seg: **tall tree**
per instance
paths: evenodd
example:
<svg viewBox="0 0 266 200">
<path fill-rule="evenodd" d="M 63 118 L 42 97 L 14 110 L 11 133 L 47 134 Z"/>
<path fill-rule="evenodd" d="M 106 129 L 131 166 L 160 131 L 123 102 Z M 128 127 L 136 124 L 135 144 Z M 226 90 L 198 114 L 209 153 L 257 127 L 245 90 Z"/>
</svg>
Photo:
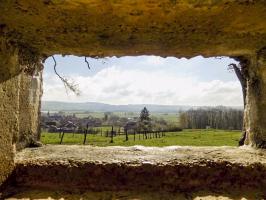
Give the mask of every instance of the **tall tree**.
<svg viewBox="0 0 266 200">
<path fill-rule="evenodd" d="M 150 115 L 148 110 L 145 106 L 141 111 L 140 116 L 140 121 L 146 121 L 144 120 L 149 121 L 150 121 Z"/>
<path fill-rule="evenodd" d="M 139 128 L 142 132 L 143 130 L 147 139 L 147 137 L 146 132 L 150 130 L 151 130 L 151 120 L 149 112 L 147 108 L 145 106 L 141 111 L 139 119 Z"/>
</svg>

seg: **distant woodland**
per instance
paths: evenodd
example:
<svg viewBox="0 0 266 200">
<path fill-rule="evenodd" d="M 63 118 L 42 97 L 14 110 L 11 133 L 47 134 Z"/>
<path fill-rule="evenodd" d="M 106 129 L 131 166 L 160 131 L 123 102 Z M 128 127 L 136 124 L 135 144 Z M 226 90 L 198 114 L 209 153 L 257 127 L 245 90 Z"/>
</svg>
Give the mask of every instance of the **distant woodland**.
<svg viewBox="0 0 266 200">
<path fill-rule="evenodd" d="M 200 129 L 211 128 L 215 129 L 232 130 L 240 130 L 242 129 L 243 119 L 243 110 L 225 107 L 220 106 L 222 107 L 207 108 L 203 108 L 191 109 L 180 114 L 180 125 L 182 128 L 195 129 Z"/>
</svg>

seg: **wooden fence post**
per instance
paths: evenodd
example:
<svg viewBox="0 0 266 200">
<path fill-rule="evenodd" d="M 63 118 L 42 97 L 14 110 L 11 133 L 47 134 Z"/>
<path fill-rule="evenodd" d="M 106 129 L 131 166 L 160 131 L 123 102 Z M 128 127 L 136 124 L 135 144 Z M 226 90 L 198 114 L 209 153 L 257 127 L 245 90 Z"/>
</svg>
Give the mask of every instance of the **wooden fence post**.
<svg viewBox="0 0 266 200">
<path fill-rule="evenodd" d="M 63 130 L 62 136 L 60 142 L 61 145 L 63 141 L 63 139 L 65 132 Z"/>
<path fill-rule="evenodd" d="M 83 145 L 87 144 L 86 143 L 86 141 L 88 130 L 87 128 L 84 133 L 84 138 Z"/>
<path fill-rule="evenodd" d="M 126 141 L 128 141 L 128 133 L 126 128 L 125 132 L 126 136 Z"/>
<path fill-rule="evenodd" d="M 112 125 L 111 135 L 111 139 L 110 143 L 113 143 L 113 138 L 114 132 L 113 127 Z"/>
</svg>

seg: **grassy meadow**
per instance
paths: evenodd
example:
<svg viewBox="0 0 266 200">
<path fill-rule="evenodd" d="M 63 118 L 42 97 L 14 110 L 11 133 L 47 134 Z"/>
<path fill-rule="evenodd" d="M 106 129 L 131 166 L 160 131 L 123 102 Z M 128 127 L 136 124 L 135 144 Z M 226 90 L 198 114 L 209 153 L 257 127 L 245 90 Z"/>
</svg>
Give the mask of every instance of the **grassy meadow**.
<svg viewBox="0 0 266 200">
<path fill-rule="evenodd" d="M 113 140 L 115 141 L 110 144 L 110 137 L 101 136 L 100 134 L 96 135 L 87 135 L 87 144 L 95 146 L 131 146 L 136 145 L 151 146 L 155 146 L 159 147 L 175 145 L 186 146 L 237 146 L 241 133 L 240 131 L 235 131 L 213 130 L 194 130 L 188 129 L 180 132 L 167 132 L 164 137 L 159 138 L 145 139 L 141 135 L 139 140 L 139 136 L 137 134 L 134 142 L 134 135 L 129 135 L 129 140 L 125 142 L 125 135 L 115 136 Z M 51 133 L 43 132 L 41 136 L 41 142 L 45 144 L 59 144 L 60 142 L 59 133 Z M 83 144 L 84 135 L 78 134 L 66 133 L 64 137 L 63 144 Z"/>
</svg>

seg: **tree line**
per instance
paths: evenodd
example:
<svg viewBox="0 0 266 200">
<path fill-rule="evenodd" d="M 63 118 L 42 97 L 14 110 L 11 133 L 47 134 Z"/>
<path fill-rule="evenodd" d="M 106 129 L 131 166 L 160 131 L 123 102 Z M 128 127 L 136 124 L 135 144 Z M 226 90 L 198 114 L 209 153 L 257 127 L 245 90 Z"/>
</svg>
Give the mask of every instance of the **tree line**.
<svg viewBox="0 0 266 200">
<path fill-rule="evenodd" d="M 243 120 L 243 110 L 219 106 L 219 107 L 210 108 L 210 107 L 194 109 L 191 109 L 180 114 L 180 126 L 183 128 L 196 129 L 215 128 L 213 129 L 235 130 L 242 130 Z"/>
</svg>

